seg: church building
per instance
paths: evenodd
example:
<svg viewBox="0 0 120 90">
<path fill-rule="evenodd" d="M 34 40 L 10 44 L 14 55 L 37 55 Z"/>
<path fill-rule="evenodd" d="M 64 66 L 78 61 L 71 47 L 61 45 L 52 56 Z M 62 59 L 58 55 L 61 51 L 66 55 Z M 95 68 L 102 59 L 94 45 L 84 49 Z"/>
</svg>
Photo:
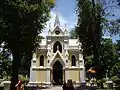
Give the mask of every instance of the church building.
<svg viewBox="0 0 120 90">
<path fill-rule="evenodd" d="M 64 82 L 62 81 L 67 81 L 68 79 L 72 79 L 73 82 L 78 83 L 85 82 L 85 70 L 83 57 L 82 53 L 81 44 L 78 40 L 79 39 L 71 39 L 69 38 L 69 34 L 66 27 L 62 28 L 61 28 L 58 14 L 56 14 L 54 25 L 54 27 L 50 28 L 49 27 L 48 34 L 45 39 L 42 39 L 40 43 L 40 46 L 33 55 L 33 57 L 31 61 L 30 73 L 30 77 L 29 84 L 38 84 L 36 85 L 45 84 L 51 84 L 53 81 L 56 85 L 60 85 Z"/>
</svg>

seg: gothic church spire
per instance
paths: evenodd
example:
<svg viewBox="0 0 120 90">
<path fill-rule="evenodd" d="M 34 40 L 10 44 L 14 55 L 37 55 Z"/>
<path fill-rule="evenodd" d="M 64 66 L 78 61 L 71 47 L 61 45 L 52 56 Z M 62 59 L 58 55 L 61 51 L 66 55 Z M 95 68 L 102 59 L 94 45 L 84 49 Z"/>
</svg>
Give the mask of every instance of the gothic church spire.
<svg viewBox="0 0 120 90">
<path fill-rule="evenodd" d="M 60 26 L 59 16 L 57 12 L 56 14 L 55 20 L 54 24 L 54 28 L 56 25 Z"/>
</svg>

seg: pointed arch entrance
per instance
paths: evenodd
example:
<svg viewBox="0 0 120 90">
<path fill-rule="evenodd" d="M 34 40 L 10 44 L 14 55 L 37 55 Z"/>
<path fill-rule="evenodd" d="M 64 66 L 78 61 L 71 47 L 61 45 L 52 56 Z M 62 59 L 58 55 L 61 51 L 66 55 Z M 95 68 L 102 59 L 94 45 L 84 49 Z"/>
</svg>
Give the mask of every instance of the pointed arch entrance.
<svg viewBox="0 0 120 90">
<path fill-rule="evenodd" d="M 56 61 L 53 66 L 53 80 L 56 86 L 57 85 L 61 85 L 63 81 L 63 67 L 61 63 L 59 62 L 61 61 Z"/>
</svg>

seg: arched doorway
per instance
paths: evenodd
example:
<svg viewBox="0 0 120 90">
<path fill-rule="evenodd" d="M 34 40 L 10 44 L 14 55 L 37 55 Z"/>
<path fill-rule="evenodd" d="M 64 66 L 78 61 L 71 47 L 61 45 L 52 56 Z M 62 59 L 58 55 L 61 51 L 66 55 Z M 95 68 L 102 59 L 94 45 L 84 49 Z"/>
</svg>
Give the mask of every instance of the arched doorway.
<svg viewBox="0 0 120 90">
<path fill-rule="evenodd" d="M 63 81 L 63 68 L 62 64 L 58 61 L 56 61 L 53 66 L 53 78 L 55 85 L 61 85 Z"/>
</svg>

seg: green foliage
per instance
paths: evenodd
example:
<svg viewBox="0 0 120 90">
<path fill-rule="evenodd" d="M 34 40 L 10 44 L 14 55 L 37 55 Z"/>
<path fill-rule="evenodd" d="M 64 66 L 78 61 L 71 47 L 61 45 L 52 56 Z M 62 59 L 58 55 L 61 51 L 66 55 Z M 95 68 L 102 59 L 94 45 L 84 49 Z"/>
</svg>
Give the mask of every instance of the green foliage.
<svg viewBox="0 0 120 90">
<path fill-rule="evenodd" d="M 120 78 L 120 60 L 119 62 L 120 58 L 120 40 L 118 40 L 114 45 L 116 49 L 115 53 L 116 51 L 116 58 L 115 56 L 116 61 L 114 65 L 112 67 L 110 71 L 110 75 L 111 77 L 116 76 L 119 78 Z"/>
<path fill-rule="evenodd" d="M 102 11 L 103 13 L 102 9 L 99 4 L 95 4 L 94 1 L 95 0 L 92 0 L 92 2 L 89 0 L 77 0 L 77 10 L 78 20 L 76 28 L 76 32 L 79 37 L 79 39 L 82 44 L 84 58 L 84 60 L 86 56 L 90 56 L 93 55 L 92 64 L 92 66 L 94 66 L 96 70 L 97 74 L 97 76 L 98 78 L 100 73 L 99 71 L 100 67 L 99 66 L 99 55 L 100 45 L 102 34 L 102 28 L 101 23 L 105 20 L 102 17 Z"/>
<path fill-rule="evenodd" d="M 28 0 L 30 1 L 22 0 L 2 0 L 0 4 L 0 36 L 0 44 L 4 42 L 5 42 L 5 46 L 10 50 L 13 56 L 12 69 L 12 77 L 11 82 L 12 80 L 11 86 L 11 90 L 15 90 L 15 87 L 14 87 L 17 82 L 18 78 L 18 70 L 21 64 L 21 61 L 24 55 L 25 59 L 26 57 L 27 62 L 30 62 L 32 56 L 32 52 L 35 50 L 38 45 L 38 42 L 35 42 L 39 40 L 38 37 L 38 36 L 42 31 L 45 25 L 47 20 L 49 20 L 49 14 L 50 10 L 53 6 L 53 2 L 52 4 L 49 0 Z M 30 68 L 30 65 L 29 66 Z"/>
<path fill-rule="evenodd" d="M 99 65 L 101 74 L 98 76 L 102 78 L 107 76 L 106 75 L 106 73 L 109 78 L 114 76 L 117 75 L 118 75 L 120 67 L 120 63 L 118 59 L 119 59 L 120 55 L 119 57 L 120 53 L 119 55 L 120 47 L 120 43 L 119 39 L 115 45 L 112 41 L 113 40 L 109 38 L 105 38 L 104 40 L 104 37 L 101 41 L 101 45 L 99 53 L 100 57 L 100 63 L 99 61 L 100 67 Z M 93 62 L 93 55 L 89 55 L 91 56 L 86 56 L 85 59 L 86 60 L 85 63 L 86 70 L 88 70 L 91 66 Z"/>
<path fill-rule="evenodd" d="M 112 39 L 108 38 L 104 39 L 103 39 L 101 43 L 101 49 L 99 53 L 100 55 L 100 63 L 99 61 L 101 68 L 101 72 L 100 70 L 101 74 L 100 76 L 103 77 L 105 77 L 107 73 L 108 78 L 109 77 L 113 76 L 111 75 L 111 71 L 113 67 L 117 62 L 117 55 L 116 50 L 116 46 L 112 41 Z"/>
<path fill-rule="evenodd" d="M 78 38 L 78 34 L 77 36 L 75 29 L 73 29 L 68 33 L 70 34 L 70 38 L 73 39 L 77 39 Z"/>
<path fill-rule="evenodd" d="M 19 48 L 21 48 L 21 51 L 24 52 L 27 48 L 29 45 L 33 46 L 29 48 L 33 49 L 36 47 L 32 47 L 38 45 L 36 44 L 39 44 L 35 41 L 37 37 L 36 37 L 42 30 L 45 24 L 44 22 L 46 22 L 49 18 L 49 13 L 51 5 L 50 4 L 48 0 L 46 0 L 40 3 L 41 2 L 37 3 L 37 1 L 34 5 L 32 2 L 28 2 L 21 0 L 17 0 L 15 1 L 4 1 L 1 6 L 3 6 L 4 7 L 0 7 L 1 9 L 1 20 L 3 24 L 1 26 L 2 29 L 0 29 L 1 31 L 1 35 L 5 35 L 4 36 L 0 38 L 2 39 L 6 42 L 10 49 L 14 49 L 13 44 L 11 43 L 16 43 L 16 46 Z M 28 46 L 26 47 L 24 46 Z M 6 25 L 3 25 L 4 24 Z"/>
<path fill-rule="evenodd" d="M 111 69 L 110 74 L 112 76 L 116 76 L 120 78 L 120 74 L 119 76 L 120 72 L 120 62 L 118 60 Z"/>
<path fill-rule="evenodd" d="M 113 82 L 117 80 L 120 80 L 117 76 L 113 76 L 112 78 L 111 76 L 111 79 Z"/>
<path fill-rule="evenodd" d="M 120 39 L 119 41 L 118 39 L 116 44 L 118 53 L 120 56 L 120 51 L 119 53 L 120 49 Z"/>
<path fill-rule="evenodd" d="M 115 35 L 120 35 L 120 19 L 115 19 L 117 20 L 113 20 L 109 21 L 107 26 L 109 27 L 107 28 L 109 33 L 112 35 L 110 36 Z"/>
<path fill-rule="evenodd" d="M 117 47 L 118 48 L 117 44 L 114 44 L 112 41 L 112 39 L 108 38 L 103 38 L 101 42 L 101 45 L 99 53 L 100 57 L 100 61 L 98 62 L 99 64 L 100 70 L 99 68 L 100 72 L 99 77 L 101 78 L 105 78 L 107 74 L 107 77 L 112 78 L 110 77 L 117 76 L 119 74 L 120 64 L 119 60 L 118 59 Z M 85 65 L 87 71 L 91 66 L 91 65 L 93 62 L 93 56 L 92 55 L 90 56 L 85 57 L 86 60 Z"/>
<path fill-rule="evenodd" d="M 111 36 L 119 35 L 120 36 L 120 18 L 118 16 L 117 19 L 116 18 L 114 18 L 112 20 L 111 19 L 106 22 L 106 30 L 107 30 L 107 32 L 109 32 Z M 114 15 L 115 13 L 114 12 L 111 12 L 112 10 L 110 11 L 111 8 L 115 10 L 116 9 L 119 10 L 120 7 L 120 0 L 109 0 L 113 2 L 112 5 L 115 5 L 110 7 L 110 6 L 107 12 L 109 12 L 109 14 L 107 16 L 109 15 L 112 14 L 112 16 L 116 16 Z M 114 8 L 112 8 L 112 7 L 114 7 Z M 115 3 L 114 2 L 115 2 Z M 114 3 L 114 4 L 113 4 Z"/>
<path fill-rule="evenodd" d="M 107 81 L 105 80 L 107 79 L 103 78 L 99 80 L 97 80 L 97 83 L 105 83 Z"/>
<path fill-rule="evenodd" d="M 91 65 L 92 65 L 93 55 L 89 56 L 87 56 L 83 59 L 85 59 L 85 65 L 86 71 L 90 69 Z"/>
<path fill-rule="evenodd" d="M 19 75 L 19 79 L 23 81 L 27 81 L 29 79 L 24 75 Z"/>
<path fill-rule="evenodd" d="M 1 48 L 0 53 L 1 67 L 0 67 L 2 70 L 0 71 L 2 71 L 1 75 L 4 76 L 3 73 L 4 71 L 6 74 L 7 75 L 11 75 L 11 70 L 12 62 L 10 54 L 11 54 L 9 50 L 4 48 Z"/>
<path fill-rule="evenodd" d="M 19 79 L 22 80 L 23 83 L 24 81 L 24 85 L 27 85 L 29 81 L 29 78 L 24 75 L 19 75 Z"/>
<path fill-rule="evenodd" d="M 95 35 L 99 35 L 100 38 L 101 36 L 101 31 L 97 30 L 96 32 L 97 25 L 99 21 L 100 23 L 102 20 L 103 19 L 97 20 L 102 17 L 98 17 L 99 14 L 101 10 L 99 6 L 100 5 L 95 5 L 95 7 L 93 7 L 92 3 L 88 0 L 77 0 L 78 2 L 77 7 L 78 5 L 77 12 L 78 16 L 78 20 L 76 28 L 77 36 L 78 34 L 81 44 L 82 42 L 84 52 L 82 52 L 89 55 L 90 53 L 91 55 L 93 50 L 91 50 L 98 47 L 93 44 L 98 43 L 94 41 L 96 41 L 95 38 L 95 36 L 97 40 L 97 36 Z M 94 21 L 96 21 L 96 25 L 94 24 L 93 26 Z M 94 17 L 93 15 L 94 13 Z M 88 52 L 89 51 L 91 52 Z"/>
</svg>

